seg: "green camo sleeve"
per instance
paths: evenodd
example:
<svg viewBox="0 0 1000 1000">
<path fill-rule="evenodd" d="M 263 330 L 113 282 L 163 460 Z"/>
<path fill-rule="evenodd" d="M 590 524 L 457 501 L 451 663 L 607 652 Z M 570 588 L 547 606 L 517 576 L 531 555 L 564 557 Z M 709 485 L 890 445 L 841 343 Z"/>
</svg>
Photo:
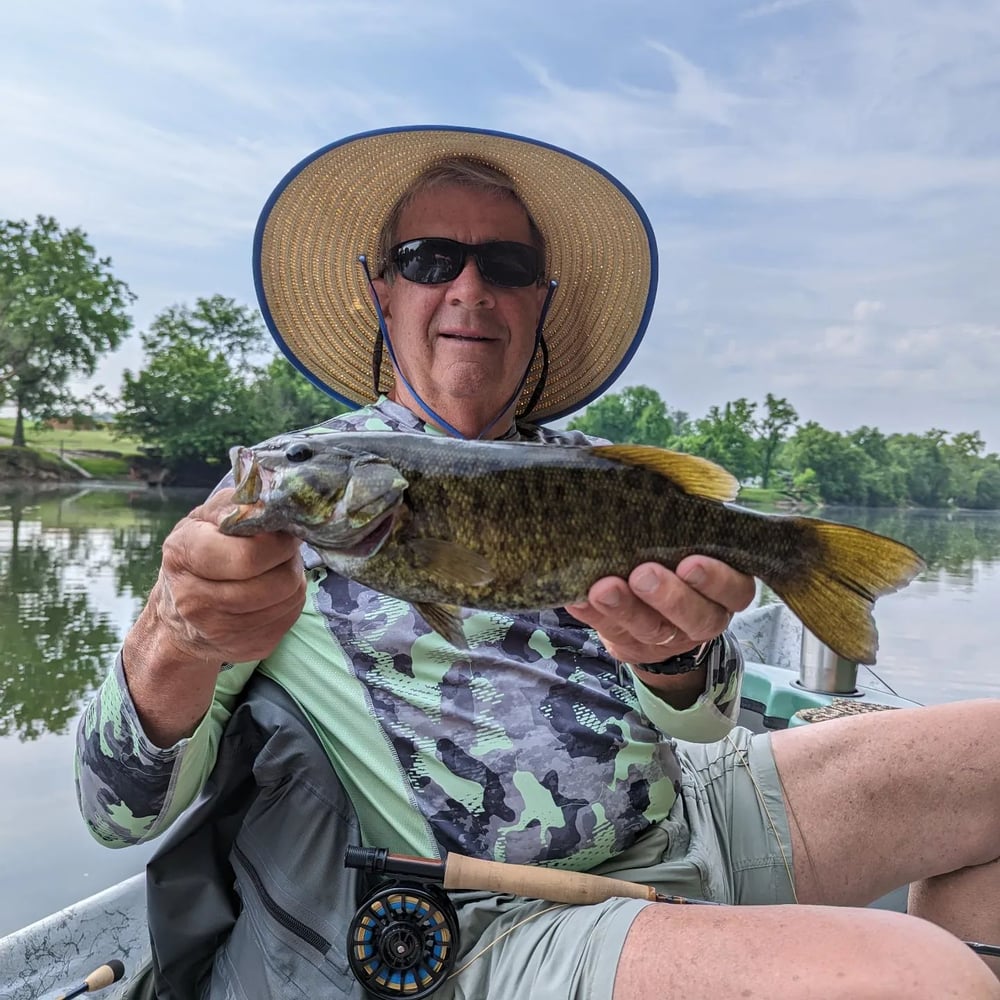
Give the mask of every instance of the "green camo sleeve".
<svg viewBox="0 0 1000 1000">
<path fill-rule="evenodd" d="M 674 738 L 690 742 L 712 742 L 723 738 L 735 726 L 740 707 L 740 693 L 744 663 L 740 645 L 729 631 L 723 634 L 724 643 L 717 658 L 707 671 L 706 688 L 693 705 L 683 710 L 674 708 L 648 687 L 632 672 L 636 694 L 643 712 L 660 731 Z"/>
<path fill-rule="evenodd" d="M 221 735 L 238 696 L 258 663 L 229 664 L 220 672 L 212 705 L 192 735 L 167 748 L 156 747 L 145 734 L 129 693 L 120 652 L 113 668 L 87 708 L 78 725 L 75 768 L 78 800 L 81 812 L 94 838 L 108 847 L 122 847 L 150 840 L 161 834 L 196 797 L 214 764 Z"/>
</svg>

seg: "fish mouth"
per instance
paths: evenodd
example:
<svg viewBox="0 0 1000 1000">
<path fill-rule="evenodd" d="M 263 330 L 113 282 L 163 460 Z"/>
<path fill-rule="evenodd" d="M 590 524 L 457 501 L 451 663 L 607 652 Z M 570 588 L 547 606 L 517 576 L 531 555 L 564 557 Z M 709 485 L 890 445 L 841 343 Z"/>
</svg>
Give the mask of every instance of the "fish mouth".
<svg viewBox="0 0 1000 1000">
<path fill-rule="evenodd" d="M 332 550 L 341 556 L 353 559 L 366 559 L 376 554 L 388 539 L 394 526 L 396 509 L 392 508 L 376 518 L 367 525 L 365 534 L 347 547 L 338 547 Z"/>
<path fill-rule="evenodd" d="M 317 551 L 348 560 L 363 560 L 377 553 L 392 534 L 406 481 L 391 467 L 361 460 L 354 468 L 362 473 L 348 478 L 346 484 L 333 491 L 327 503 L 312 504 L 331 484 L 302 467 L 305 475 L 290 474 L 287 466 L 272 467 L 272 461 L 279 461 L 284 451 L 284 442 L 268 451 L 239 447 L 232 449 L 230 455 L 236 485 L 231 499 L 235 506 L 219 525 L 225 534 L 250 535 L 266 531 L 283 531 L 298 537 Z"/>
<path fill-rule="evenodd" d="M 229 455 L 235 486 L 232 502 L 245 506 L 251 506 L 259 503 L 262 495 L 270 486 L 274 478 L 274 471 L 264 467 L 252 448 L 238 446 L 230 449 Z"/>
</svg>

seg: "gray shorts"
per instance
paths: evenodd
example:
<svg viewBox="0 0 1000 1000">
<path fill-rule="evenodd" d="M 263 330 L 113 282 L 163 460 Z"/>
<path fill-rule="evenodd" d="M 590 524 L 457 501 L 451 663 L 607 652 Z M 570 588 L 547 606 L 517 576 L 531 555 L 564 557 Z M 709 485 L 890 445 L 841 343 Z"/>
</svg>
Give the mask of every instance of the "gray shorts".
<svg viewBox="0 0 1000 1000">
<path fill-rule="evenodd" d="M 677 743 L 683 774 L 681 794 L 669 816 L 613 861 L 595 869 L 596 873 L 651 885 L 658 891 L 727 903 L 764 904 L 793 902 L 790 837 L 785 807 L 768 737 L 737 728 L 724 740 L 711 744 Z M 634 917 L 648 902 L 624 898 L 587 906 L 569 906 L 505 896 L 468 893 L 455 895 L 460 905 L 461 948 L 455 974 L 436 995 L 435 1000 L 522 1000 L 611 1000 L 619 955 Z"/>
</svg>

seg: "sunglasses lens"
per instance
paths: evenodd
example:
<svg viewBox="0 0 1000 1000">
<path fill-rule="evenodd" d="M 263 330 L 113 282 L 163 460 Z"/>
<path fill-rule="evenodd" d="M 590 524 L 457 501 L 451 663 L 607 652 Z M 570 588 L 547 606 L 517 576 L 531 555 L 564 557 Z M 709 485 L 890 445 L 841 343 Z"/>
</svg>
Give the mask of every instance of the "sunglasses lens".
<svg viewBox="0 0 1000 1000">
<path fill-rule="evenodd" d="M 404 279 L 421 284 L 436 284 L 453 280 L 461 271 L 465 257 L 464 249 L 461 244 L 450 240 L 433 238 L 426 238 L 409 241 L 398 245 L 392 250 L 392 259 Z"/>
<path fill-rule="evenodd" d="M 482 276 L 488 281 L 499 286 L 508 287 L 525 287 L 534 283 L 539 276 L 537 251 L 531 246 L 515 242 L 495 242 L 481 245 L 477 248 L 476 257 Z"/>
</svg>

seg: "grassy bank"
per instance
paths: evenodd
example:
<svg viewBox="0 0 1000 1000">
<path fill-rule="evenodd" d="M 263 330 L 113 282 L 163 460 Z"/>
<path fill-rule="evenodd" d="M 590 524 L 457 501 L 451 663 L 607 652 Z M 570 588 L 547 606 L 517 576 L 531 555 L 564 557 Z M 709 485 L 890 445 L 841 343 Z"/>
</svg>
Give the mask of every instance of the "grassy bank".
<svg viewBox="0 0 1000 1000">
<path fill-rule="evenodd" d="M 739 503 L 758 504 L 774 504 L 782 500 L 786 500 L 787 496 L 780 490 L 777 489 L 745 486 L 740 488 L 738 499 Z"/>
<path fill-rule="evenodd" d="M 115 436 L 109 430 L 97 429 L 84 429 L 38 428 L 30 424 L 25 424 L 26 447 L 39 452 L 64 455 L 97 479 L 115 479 L 127 477 L 131 459 L 141 454 L 139 441 L 130 438 Z M 13 436 L 15 423 L 14 418 L 0 418 L 0 443 L 9 443 Z"/>
<path fill-rule="evenodd" d="M 758 506 L 784 508 L 792 508 L 804 510 L 817 506 L 817 501 L 811 501 L 804 498 L 795 500 L 784 490 L 772 488 L 765 489 L 760 487 L 741 487 L 737 500 L 738 503 L 753 506 Z"/>
<path fill-rule="evenodd" d="M 111 431 L 105 429 L 91 430 L 51 429 L 47 428 L 37 429 L 32 424 L 25 424 L 26 445 L 29 447 L 50 450 L 115 452 L 123 456 L 138 455 L 141 442 L 130 438 L 113 436 Z M 15 423 L 14 418 L 0 418 L 0 438 L 12 439 Z"/>
</svg>

